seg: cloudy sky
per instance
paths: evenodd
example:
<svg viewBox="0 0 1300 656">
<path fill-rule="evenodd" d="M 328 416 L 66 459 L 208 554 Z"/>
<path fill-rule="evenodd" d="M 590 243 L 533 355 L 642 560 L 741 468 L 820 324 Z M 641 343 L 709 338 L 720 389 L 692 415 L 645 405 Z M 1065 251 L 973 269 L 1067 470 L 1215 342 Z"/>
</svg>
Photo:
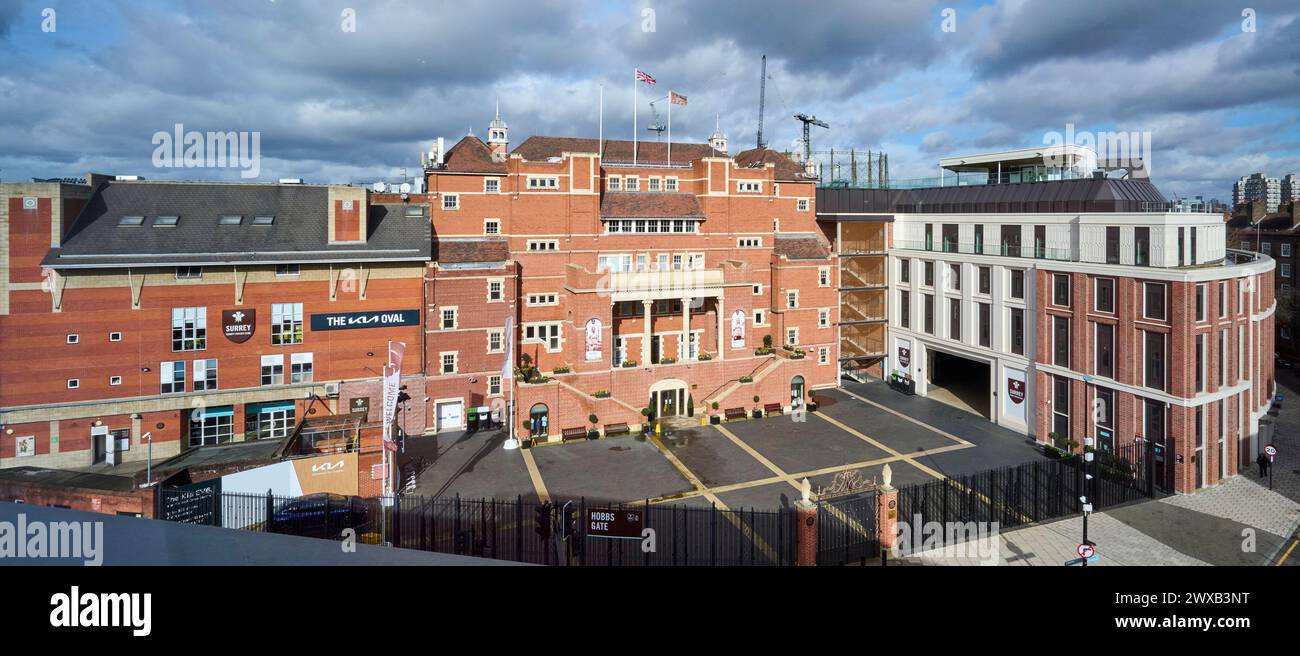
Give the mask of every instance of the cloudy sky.
<svg viewBox="0 0 1300 656">
<path fill-rule="evenodd" d="M 832 125 L 814 135 L 815 148 L 886 150 L 895 179 L 934 176 L 941 156 L 1042 144 L 1051 132 L 1149 131 L 1152 177 L 1165 194 L 1229 198 L 1232 180 L 1258 170 L 1275 176 L 1300 171 L 1300 6 L 1293 0 L 1247 0 L 1249 8 L 1223 0 L 1014 0 L 992 1 L 857 0 L 846 2 L 667 0 L 608 1 L 262 0 L 126 1 L 0 0 L 0 180 L 84 175 L 88 171 L 143 175 L 153 179 L 239 178 L 236 170 L 155 168 L 154 133 L 187 130 L 260 132 L 261 178 L 302 177 L 315 183 L 394 179 L 403 165 L 415 171 L 419 153 L 433 138 L 484 135 L 498 98 L 515 145 L 531 134 L 596 136 L 599 88 L 604 87 L 606 137 L 631 137 L 632 71 L 637 66 L 657 77 L 659 94 L 675 89 L 690 100 L 673 114 L 674 140 L 704 140 L 719 117 L 734 151 L 754 145 L 757 124 L 760 56 L 769 56 L 765 139 L 783 150 L 799 135 L 795 112 L 814 114 Z M 638 112 L 643 129 L 654 96 L 642 93 Z"/>
</svg>

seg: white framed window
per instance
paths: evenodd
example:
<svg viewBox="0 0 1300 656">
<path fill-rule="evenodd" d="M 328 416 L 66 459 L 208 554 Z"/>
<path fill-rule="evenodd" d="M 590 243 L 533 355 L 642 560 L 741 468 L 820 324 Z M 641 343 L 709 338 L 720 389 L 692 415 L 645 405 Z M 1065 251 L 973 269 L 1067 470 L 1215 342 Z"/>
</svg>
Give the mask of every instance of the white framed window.
<svg viewBox="0 0 1300 656">
<path fill-rule="evenodd" d="M 674 192 L 678 191 L 678 177 L 665 177 L 665 190 L 669 192 Z"/>
<path fill-rule="evenodd" d="M 635 176 L 628 176 L 624 179 L 626 191 L 639 191 L 639 178 Z"/>
<path fill-rule="evenodd" d="M 457 328 L 458 324 L 458 307 L 443 307 L 440 311 L 440 325 L 442 330 L 451 330 Z"/>
<path fill-rule="evenodd" d="M 1280 257 L 1291 257 L 1292 246 L 1290 243 L 1280 243 Z"/>
<path fill-rule="evenodd" d="M 278 345 L 299 344 L 303 342 L 303 303 L 279 303 L 272 306 L 271 345 Z"/>
<path fill-rule="evenodd" d="M 488 177 L 484 179 L 484 193 L 490 193 L 494 194 L 500 192 L 500 178 Z"/>
<path fill-rule="evenodd" d="M 766 326 L 766 315 L 764 310 L 758 309 L 753 310 L 753 322 L 755 326 Z"/>
<path fill-rule="evenodd" d="M 1266 255 L 1271 255 L 1271 242 L 1262 242 L 1261 247 L 1261 252 Z"/>
<path fill-rule="evenodd" d="M 1291 265 L 1287 263 L 1282 263 L 1280 266 L 1280 273 L 1281 277 L 1286 278 L 1291 278 Z"/>
<path fill-rule="evenodd" d="M 1144 291 L 1143 314 L 1144 318 L 1153 320 L 1164 321 L 1167 317 L 1166 285 L 1164 283 L 1146 282 L 1143 286 Z"/>
<path fill-rule="evenodd" d="M 825 328 L 829 326 L 829 310 L 825 309 L 818 310 L 818 327 Z"/>
<path fill-rule="evenodd" d="M 115 332 L 110 332 L 108 338 L 110 342 L 121 342 L 123 338 L 123 332 L 113 331 Z"/>
<path fill-rule="evenodd" d="M 818 271 L 818 283 L 819 287 L 830 287 L 830 267 L 826 266 L 821 266 Z"/>
<path fill-rule="evenodd" d="M 810 206 L 809 199 L 801 198 L 797 200 L 797 211 L 803 212 L 807 212 Z"/>
<path fill-rule="evenodd" d="M 284 369 L 283 365 L 284 359 L 282 354 L 266 355 L 261 356 L 260 365 L 260 382 L 263 386 L 283 384 L 284 380 Z"/>
<path fill-rule="evenodd" d="M 786 344 L 791 345 L 799 345 L 799 328 L 789 328 L 787 331 L 786 340 Z"/>
<path fill-rule="evenodd" d="M 72 345 L 79 343 L 79 334 L 67 334 L 65 339 L 67 344 Z"/>
<path fill-rule="evenodd" d="M 296 276 L 300 275 L 300 265 L 295 263 L 290 264 L 276 264 L 276 276 L 280 277 L 291 276 Z"/>
<path fill-rule="evenodd" d="M 184 279 L 202 279 L 202 267 L 196 266 L 175 267 L 175 278 L 179 280 Z"/>
<path fill-rule="evenodd" d="M 497 329 L 487 331 L 487 353 L 491 354 L 504 352 L 504 335 L 503 330 Z"/>
<path fill-rule="evenodd" d="M 487 280 L 487 301 L 491 303 L 499 302 L 503 302 L 504 279 L 497 278 Z"/>
<path fill-rule="evenodd" d="M 621 272 L 630 271 L 631 267 L 632 259 L 630 255 L 622 254 L 598 255 L 597 271 Z"/>
<path fill-rule="evenodd" d="M 657 177 L 648 177 L 647 180 L 647 190 L 651 192 L 657 192 L 661 190 L 661 178 Z"/>
<path fill-rule="evenodd" d="M 527 243 L 527 247 L 529 251 L 554 251 L 558 250 L 558 240 L 529 240 Z"/>
<path fill-rule="evenodd" d="M 160 394 L 179 393 L 185 391 L 186 371 L 186 366 L 184 361 L 167 361 L 159 363 Z"/>
<path fill-rule="evenodd" d="M 122 376 L 110 376 L 109 381 L 109 386 L 120 386 L 122 383 Z"/>
<path fill-rule="evenodd" d="M 799 292 L 798 290 L 791 290 L 787 292 L 786 305 L 787 309 L 794 309 L 798 308 Z"/>
<path fill-rule="evenodd" d="M 558 189 L 558 177 L 554 176 L 530 176 L 527 180 L 527 188 L 531 190 L 554 190 Z"/>
<path fill-rule="evenodd" d="M 621 188 L 621 176 L 611 176 L 607 178 L 607 189 L 611 191 L 619 191 Z"/>
<path fill-rule="evenodd" d="M 818 352 L 818 364 L 824 365 L 829 363 L 829 347 L 819 347 Z"/>
<path fill-rule="evenodd" d="M 763 294 L 763 286 L 760 282 L 760 284 L 754 284 L 752 287 L 752 291 L 753 295 L 757 296 Z"/>
<path fill-rule="evenodd" d="M 558 293 L 538 293 L 536 294 L 530 294 L 527 296 L 528 306 L 553 306 L 558 305 Z"/>
<path fill-rule="evenodd" d="M 762 185 L 761 181 L 746 181 L 742 180 L 737 182 L 737 188 L 739 193 L 761 193 L 762 189 Z"/>
<path fill-rule="evenodd" d="M 743 237 L 738 239 L 737 246 L 739 248 L 761 248 L 762 244 L 762 239 L 759 237 Z"/>
<path fill-rule="evenodd" d="M 487 389 L 489 396 L 500 396 L 502 393 L 502 377 L 499 375 L 492 375 L 488 377 Z"/>
<path fill-rule="evenodd" d="M 484 224 L 484 235 L 500 235 L 500 219 L 491 218 L 493 219 L 485 219 Z"/>
<path fill-rule="evenodd" d="M 172 308 L 172 352 L 202 350 L 206 350 L 206 307 L 189 307 L 187 308 Z"/>
<path fill-rule="evenodd" d="M 196 391 L 213 390 L 218 389 L 218 363 L 217 359 L 204 359 L 193 361 L 193 389 Z"/>
<path fill-rule="evenodd" d="M 290 373 L 290 383 L 304 383 L 313 381 L 313 353 L 307 353 L 295 353 L 291 354 L 290 359 L 291 366 Z"/>
<path fill-rule="evenodd" d="M 440 355 L 440 372 L 445 375 L 456 374 L 458 365 L 458 352 L 442 352 Z"/>
<path fill-rule="evenodd" d="M 523 328 L 523 341 L 527 342 L 544 344 L 548 352 L 554 352 L 560 350 L 561 344 L 561 324 L 556 322 L 538 323 L 525 324 Z"/>
<path fill-rule="evenodd" d="M 79 379 L 73 379 L 67 379 L 66 384 L 68 389 L 79 389 Z"/>
<path fill-rule="evenodd" d="M 443 210 L 459 210 L 459 194 L 449 193 L 444 193 L 442 199 L 443 201 L 442 206 Z"/>
</svg>

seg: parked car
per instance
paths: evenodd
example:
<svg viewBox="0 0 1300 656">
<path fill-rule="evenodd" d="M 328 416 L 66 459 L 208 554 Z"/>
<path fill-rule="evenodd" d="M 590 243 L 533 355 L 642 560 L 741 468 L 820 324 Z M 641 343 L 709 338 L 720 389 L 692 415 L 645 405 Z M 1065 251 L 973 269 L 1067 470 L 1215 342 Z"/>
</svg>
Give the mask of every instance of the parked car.
<svg viewBox="0 0 1300 656">
<path fill-rule="evenodd" d="M 337 494 L 319 493 L 292 500 L 275 510 L 268 525 L 268 532 L 322 538 L 341 539 L 343 529 L 350 528 L 362 533 L 368 526 L 370 513 L 367 505 L 358 499 Z"/>
</svg>

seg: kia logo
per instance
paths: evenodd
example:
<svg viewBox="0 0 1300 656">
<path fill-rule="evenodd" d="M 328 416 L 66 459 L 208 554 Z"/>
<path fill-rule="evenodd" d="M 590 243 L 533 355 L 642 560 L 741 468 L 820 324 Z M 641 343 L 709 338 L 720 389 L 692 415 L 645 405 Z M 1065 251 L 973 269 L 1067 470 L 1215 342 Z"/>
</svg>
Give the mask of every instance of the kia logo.
<svg viewBox="0 0 1300 656">
<path fill-rule="evenodd" d="M 311 466 L 313 473 L 330 471 L 343 468 L 344 466 L 344 460 L 331 463 L 324 463 Z"/>
</svg>

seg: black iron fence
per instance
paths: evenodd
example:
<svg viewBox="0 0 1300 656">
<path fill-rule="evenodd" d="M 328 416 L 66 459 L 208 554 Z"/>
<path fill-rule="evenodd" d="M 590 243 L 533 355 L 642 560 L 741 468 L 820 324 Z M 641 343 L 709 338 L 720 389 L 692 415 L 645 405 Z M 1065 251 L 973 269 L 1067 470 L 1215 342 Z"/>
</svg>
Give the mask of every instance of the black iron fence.
<svg viewBox="0 0 1300 656">
<path fill-rule="evenodd" d="M 879 556 L 880 545 L 877 524 L 877 516 L 879 500 L 877 491 L 870 490 L 849 496 L 820 502 L 818 509 L 817 538 L 817 565 L 828 565 L 863 564 Z"/>
</svg>

